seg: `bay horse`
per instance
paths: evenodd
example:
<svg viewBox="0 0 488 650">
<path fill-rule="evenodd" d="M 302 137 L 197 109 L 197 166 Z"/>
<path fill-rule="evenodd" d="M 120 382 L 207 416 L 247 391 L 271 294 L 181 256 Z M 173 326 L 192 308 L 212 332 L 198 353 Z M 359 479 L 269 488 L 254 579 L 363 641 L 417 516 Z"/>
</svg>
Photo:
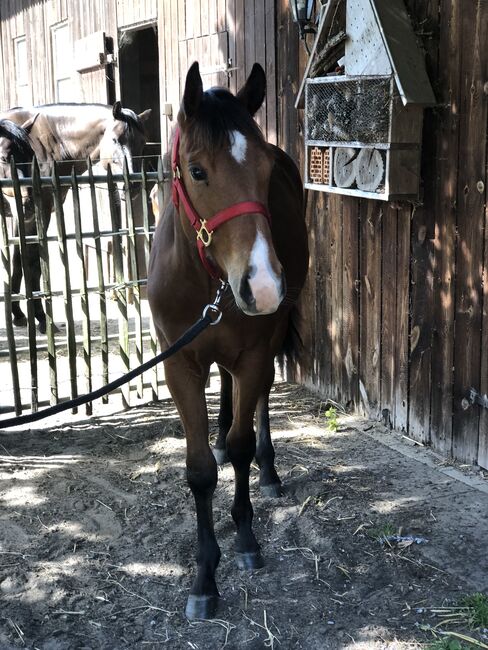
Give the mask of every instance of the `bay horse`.
<svg viewBox="0 0 488 650">
<path fill-rule="evenodd" d="M 28 135 L 32 147 L 45 175 L 50 175 L 55 161 L 60 175 L 70 175 L 73 168 L 78 175 L 87 170 L 87 158 L 100 163 L 106 168 L 110 163 L 115 174 L 122 172 L 124 159 L 127 160 L 129 172 L 140 171 L 140 160 L 146 140 L 144 125 L 151 113 L 151 108 L 137 115 L 132 109 L 124 108 L 118 100 L 114 105 L 65 103 L 43 105 L 30 108 L 14 108 L 0 114 L 0 119 L 7 119 L 22 127 L 28 125 Z M 13 258 L 12 293 L 19 293 L 22 277 L 22 270 L 19 251 L 15 249 Z M 52 192 L 49 188 L 43 188 L 43 220 L 47 230 L 54 203 Z M 37 250 L 34 246 L 29 261 L 32 265 L 32 282 L 34 292 L 40 288 L 40 267 Z M 17 301 L 13 306 L 14 325 L 26 326 L 26 319 Z M 35 311 L 41 333 L 46 331 L 45 316 L 39 300 Z M 69 188 L 65 186 L 62 190 L 62 201 L 66 197 Z M 31 220 L 34 231 L 25 234 L 36 234 L 35 220 Z"/>
<path fill-rule="evenodd" d="M 239 569 L 256 569 L 264 564 L 252 527 L 253 512 L 249 492 L 250 463 L 255 455 L 260 469 L 260 489 L 265 495 L 280 496 L 280 481 L 274 465 L 274 451 L 270 435 L 268 407 L 269 394 L 274 378 L 274 358 L 282 348 L 290 322 L 290 315 L 305 281 L 308 265 L 308 243 L 304 218 L 302 182 L 294 162 L 281 150 L 265 141 L 253 117 L 265 98 L 266 78 L 263 69 L 256 63 L 245 85 L 236 96 L 221 87 L 204 91 L 197 61 L 189 69 L 173 144 L 173 194 L 156 229 L 148 271 L 148 297 L 161 348 L 168 348 L 197 318 L 223 282 L 231 288 L 224 295 L 221 323 L 204 331 L 195 341 L 164 362 L 166 381 L 181 418 L 187 441 L 186 461 L 187 479 L 196 503 L 198 549 L 196 576 L 187 601 L 186 614 L 189 619 L 212 618 L 220 599 L 214 575 L 221 555 L 213 527 L 212 500 L 217 481 L 217 463 L 229 458 L 235 472 L 235 493 L 231 512 L 237 529 L 236 558 Z M 211 363 L 217 362 L 222 377 L 218 440 L 213 454 L 210 448 L 205 386 Z M 256 412 L 258 446 L 252 422 Z"/>
</svg>

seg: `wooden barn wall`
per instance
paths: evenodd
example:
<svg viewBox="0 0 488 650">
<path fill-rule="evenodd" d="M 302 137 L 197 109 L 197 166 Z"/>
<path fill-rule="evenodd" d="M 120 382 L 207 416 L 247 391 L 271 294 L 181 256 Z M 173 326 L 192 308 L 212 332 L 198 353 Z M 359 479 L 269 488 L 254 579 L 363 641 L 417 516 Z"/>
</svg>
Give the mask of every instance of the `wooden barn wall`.
<svg viewBox="0 0 488 650">
<path fill-rule="evenodd" d="M 379 202 L 309 192 L 307 216 L 310 228 L 312 264 L 302 306 L 305 349 L 298 375 L 302 381 L 327 397 L 355 407 L 407 433 L 411 437 L 457 459 L 488 467 L 488 409 L 477 406 L 462 407 L 470 387 L 488 394 L 488 224 L 486 201 L 487 149 L 488 58 L 485 45 L 488 34 L 488 3 L 480 2 L 461 3 L 450 0 L 406 0 L 415 29 L 425 51 L 427 68 L 437 99 L 436 107 L 426 111 L 422 155 L 422 196 L 419 205 Z"/>
<path fill-rule="evenodd" d="M 422 156 L 422 195 L 419 204 L 388 203 L 308 192 L 307 211 L 312 256 L 310 271 L 302 302 L 301 332 L 305 345 L 296 377 L 327 397 L 379 419 L 448 455 L 488 467 L 488 409 L 462 406 L 469 387 L 488 394 L 488 213 L 486 208 L 488 67 L 488 3 L 480 0 L 462 3 L 452 0 L 405 0 L 425 56 L 438 105 L 426 111 Z M 242 85 L 255 60 L 261 62 L 268 75 L 267 101 L 256 117 L 270 141 L 278 143 L 302 165 L 302 113 L 293 107 L 307 56 L 290 17 L 288 0 L 151 0 L 133 3 L 122 0 L 2 0 L 0 5 L 3 78 L 11 81 L 0 86 L 2 108 L 16 103 L 12 38 L 26 34 L 31 54 L 33 102 L 53 101 L 53 85 L 50 59 L 50 27 L 68 18 L 74 41 L 102 28 L 116 40 L 119 28 L 158 20 L 160 91 L 161 104 L 172 106 L 172 119 L 161 116 L 163 150 L 176 119 L 185 73 L 191 61 L 199 59 L 206 85 L 222 84 L 234 91 Z M 91 101 L 104 96 L 104 68 L 82 74 L 79 100 Z M 226 64 L 233 69 L 228 77 L 223 70 Z"/>
</svg>

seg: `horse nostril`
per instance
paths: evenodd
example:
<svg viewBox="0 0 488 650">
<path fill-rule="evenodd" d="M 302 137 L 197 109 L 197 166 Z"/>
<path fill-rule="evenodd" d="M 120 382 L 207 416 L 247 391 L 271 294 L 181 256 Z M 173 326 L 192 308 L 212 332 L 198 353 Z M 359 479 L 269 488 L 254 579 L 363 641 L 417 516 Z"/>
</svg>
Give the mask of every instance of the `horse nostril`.
<svg viewBox="0 0 488 650">
<path fill-rule="evenodd" d="M 242 299 L 246 305 L 250 306 L 254 303 L 254 299 L 252 291 L 249 282 L 250 276 L 249 272 L 242 278 L 239 289 L 239 293 Z"/>
</svg>

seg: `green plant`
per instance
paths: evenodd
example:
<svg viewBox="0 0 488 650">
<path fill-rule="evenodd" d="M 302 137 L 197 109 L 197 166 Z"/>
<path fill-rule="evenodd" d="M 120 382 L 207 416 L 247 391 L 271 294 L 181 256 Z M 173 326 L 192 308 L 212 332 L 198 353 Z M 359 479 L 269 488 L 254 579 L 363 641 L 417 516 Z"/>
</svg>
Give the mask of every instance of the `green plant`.
<svg viewBox="0 0 488 650">
<path fill-rule="evenodd" d="M 327 422 L 327 426 L 329 430 L 333 432 L 337 432 L 338 428 L 337 412 L 336 408 L 331 406 L 325 411 L 325 415 Z"/>
<path fill-rule="evenodd" d="M 390 522 L 386 522 L 380 526 L 367 530 L 367 534 L 371 537 L 376 540 L 381 541 L 391 536 L 396 534 L 398 531 L 396 527 Z"/>
<path fill-rule="evenodd" d="M 468 650 L 468 646 L 462 644 L 457 640 L 450 637 L 444 637 L 428 644 L 424 646 L 424 650 Z"/>
<path fill-rule="evenodd" d="M 471 629 L 480 628 L 488 628 L 488 595 L 481 593 L 474 593 L 473 595 L 468 595 L 461 599 L 460 604 L 465 607 L 469 607 L 469 622 Z"/>
</svg>

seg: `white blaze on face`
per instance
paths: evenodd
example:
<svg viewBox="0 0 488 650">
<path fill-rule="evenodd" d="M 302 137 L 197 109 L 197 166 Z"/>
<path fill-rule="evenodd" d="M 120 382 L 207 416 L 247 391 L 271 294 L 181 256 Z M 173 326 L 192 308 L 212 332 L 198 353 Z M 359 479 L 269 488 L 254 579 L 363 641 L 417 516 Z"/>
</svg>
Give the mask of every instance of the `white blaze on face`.
<svg viewBox="0 0 488 650">
<path fill-rule="evenodd" d="M 255 301 L 256 310 L 258 314 L 267 314 L 275 312 L 278 308 L 282 299 L 281 293 L 282 287 L 281 279 L 275 273 L 270 263 L 269 256 L 270 252 L 268 244 L 262 233 L 258 230 L 255 242 L 252 249 L 249 262 L 252 270 L 249 280 L 249 284 Z"/>
<path fill-rule="evenodd" d="M 235 130 L 230 132 L 231 154 L 236 161 L 241 164 L 245 161 L 247 146 L 247 142 L 245 137 L 240 131 Z"/>
</svg>

